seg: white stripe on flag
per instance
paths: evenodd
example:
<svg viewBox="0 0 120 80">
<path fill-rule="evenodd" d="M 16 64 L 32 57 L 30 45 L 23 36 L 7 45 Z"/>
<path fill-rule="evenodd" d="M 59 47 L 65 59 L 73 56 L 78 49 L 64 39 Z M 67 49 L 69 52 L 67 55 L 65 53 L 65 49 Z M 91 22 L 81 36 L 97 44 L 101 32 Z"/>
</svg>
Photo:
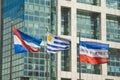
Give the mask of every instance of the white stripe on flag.
<svg viewBox="0 0 120 80">
<path fill-rule="evenodd" d="M 88 49 L 85 47 L 80 46 L 80 54 L 83 54 L 91 57 L 95 57 L 108 58 L 108 50 L 104 50 L 94 49 Z"/>
<path fill-rule="evenodd" d="M 41 47 L 31 42 L 26 42 L 28 41 L 23 40 L 27 45 L 31 46 L 31 48 L 35 50 L 39 48 Z M 19 39 L 15 34 L 14 37 L 14 44 L 17 44 L 22 45 L 21 41 Z"/>
<path fill-rule="evenodd" d="M 49 40 L 48 38 L 47 42 L 47 52 L 53 53 L 57 53 L 59 51 L 68 49 L 70 46 L 70 40 L 69 40 L 56 36 L 49 35 L 48 37 L 51 39 Z"/>
</svg>

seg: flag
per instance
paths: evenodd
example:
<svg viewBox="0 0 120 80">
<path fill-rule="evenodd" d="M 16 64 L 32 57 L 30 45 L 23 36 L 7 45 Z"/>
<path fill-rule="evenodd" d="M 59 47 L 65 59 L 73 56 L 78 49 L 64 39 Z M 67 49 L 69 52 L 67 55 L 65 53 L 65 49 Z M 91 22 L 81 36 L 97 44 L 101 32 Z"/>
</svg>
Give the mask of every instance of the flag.
<svg viewBox="0 0 120 80">
<path fill-rule="evenodd" d="M 14 49 L 15 53 L 19 53 L 28 52 L 40 52 L 40 44 L 42 41 L 42 39 L 38 39 L 34 37 L 28 35 L 18 30 L 14 27 L 13 28 L 14 37 L 13 35 L 14 39 Z"/>
<path fill-rule="evenodd" d="M 83 62 L 93 64 L 101 64 L 109 62 L 108 61 L 108 53 L 109 45 L 107 44 L 100 43 L 94 42 L 80 41 L 80 48 L 79 46 L 80 50 L 80 56 L 79 54 L 80 58 L 80 62 Z"/>
<path fill-rule="evenodd" d="M 60 51 L 69 49 L 70 47 L 70 40 L 56 36 L 54 36 L 50 34 L 48 34 L 47 39 L 47 52 L 50 53 L 56 53 Z"/>
</svg>

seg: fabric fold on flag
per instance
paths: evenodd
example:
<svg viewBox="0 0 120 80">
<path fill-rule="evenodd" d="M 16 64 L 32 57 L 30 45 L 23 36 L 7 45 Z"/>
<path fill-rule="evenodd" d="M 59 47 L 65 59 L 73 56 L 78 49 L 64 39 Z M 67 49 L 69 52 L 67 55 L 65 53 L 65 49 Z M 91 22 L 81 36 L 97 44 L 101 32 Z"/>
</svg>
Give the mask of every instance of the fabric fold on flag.
<svg viewBox="0 0 120 80">
<path fill-rule="evenodd" d="M 13 29 L 14 37 L 13 35 L 14 39 L 14 49 L 15 53 L 19 53 L 28 52 L 40 52 L 40 45 L 42 41 L 42 39 L 39 39 L 28 35 L 18 30 L 14 27 L 11 29 Z"/>
<path fill-rule="evenodd" d="M 67 39 L 56 36 L 54 36 L 50 34 L 48 34 L 47 39 L 47 52 L 50 53 L 56 53 L 60 51 L 69 49 L 70 47 L 70 43 L 71 41 Z"/>
<path fill-rule="evenodd" d="M 110 45 L 106 44 L 95 42 L 84 41 L 80 41 L 80 48 L 79 46 L 80 50 L 80 62 L 94 64 L 94 65 L 97 64 L 101 64 L 109 62 L 108 61 L 108 52 L 109 46 Z"/>
</svg>

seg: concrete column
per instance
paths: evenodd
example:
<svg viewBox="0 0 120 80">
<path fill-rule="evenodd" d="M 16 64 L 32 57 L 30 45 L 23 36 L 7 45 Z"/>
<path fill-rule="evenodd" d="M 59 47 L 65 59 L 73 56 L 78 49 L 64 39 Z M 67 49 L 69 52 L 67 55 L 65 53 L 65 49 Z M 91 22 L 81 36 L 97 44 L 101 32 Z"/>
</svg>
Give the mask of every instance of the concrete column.
<svg viewBox="0 0 120 80">
<path fill-rule="evenodd" d="M 57 17 L 56 15 L 57 19 L 57 23 L 56 21 L 57 29 L 57 35 L 61 35 L 61 4 L 60 6 L 61 1 L 59 0 L 57 0 L 57 1 L 56 5 L 57 3 L 56 10 L 57 15 L 56 13 Z M 61 54 L 59 53 L 57 53 L 57 54 L 56 58 L 57 56 L 56 61 L 57 59 L 56 64 L 57 66 L 56 67 L 57 73 L 56 80 L 61 80 L 61 74 L 60 76 L 61 72 Z"/>
<path fill-rule="evenodd" d="M 59 0 L 57 0 L 56 12 L 57 14 L 56 13 L 57 17 L 57 24 L 56 22 L 57 28 L 57 35 L 60 35 L 61 33 L 61 4 L 60 6 L 61 1 Z"/>
<path fill-rule="evenodd" d="M 61 80 L 61 53 L 57 53 L 57 64 L 56 62 L 57 66 L 57 79 L 55 80 Z"/>
<path fill-rule="evenodd" d="M 77 80 L 77 44 L 76 43 L 80 41 L 78 41 L 76 35 L 77 37 L 77 9 L 75 3 L 76 5 L 76 0 L 71 0 L 73 1 L 72 4 L 74 6 L 71 6 L 71 38 L 72 36 L 71 41 L 72 41 L 71 44 L 71 73 L 75 73 L 71 75 L 71 80 Z"/>
<path fill-rule="evenodd" d="M 101 0 L 101 4 L 102 2 L 101 7 L 102 8 L 101 15 L 101 39 L 102 41 L 106 41 L 107 37 L 106 39 L 107 34 L 106 29 L 107 28 L 106 25 L 106 1 L 105 0 Z M 101 74 L 103 75 L 107 75 L 107 64 L 102 64 L 102 69 Z"/>
<path fill-rule="evenodd" d="M 107 13 L 103 12 L 101 14 L 101 39 L 102 41 L 106 41 L 106 34 L 107 36 L 106 29 L 106 14 Z"/>
<path fill-rule="evenodd" d="M 102 2 L 101 6 L 102 10 L 101 11 L 101 18 L 100 16 L 101 20 L 101 39 L 102 41 L 106 41 L 106 4 L 105 0 L 101 0 L 101 4 Z"/>
<path fill-rule="evenodd" d="M 102 64 L 102 73 L 101 71 L 102 75 L 107 76 L 107 64 Z"/>
</svg>

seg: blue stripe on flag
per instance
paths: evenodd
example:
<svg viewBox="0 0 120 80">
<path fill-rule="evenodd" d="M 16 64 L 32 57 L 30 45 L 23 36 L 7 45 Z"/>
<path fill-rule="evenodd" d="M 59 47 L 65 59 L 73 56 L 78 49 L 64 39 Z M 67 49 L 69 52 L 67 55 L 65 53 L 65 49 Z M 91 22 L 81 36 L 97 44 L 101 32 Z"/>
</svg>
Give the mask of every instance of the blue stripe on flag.
<svg viewBox="0 0 120 80">
<path fill-rule="evenodd" d="M 69 46 L 65 46 L 65 47 L 55 45 L 49 44 L 47 44 L 47 46 L 58 49 L 64 49 L 62 50 L 69 48 Z"/>
<path fill-rule="evenodd" d="M 14 44 L 14 48 L 15 54 L 19 53 L 28 52 L 28 50 L 27 50 L 21 45 Z"/>
<path fill-rule="evenodd" d="M 38 39 L 36 38 L 23 33 L 24 32 L 22 32 L 18 30 L 19 34 L 21 35 L 22 39 L 28 42 L 34 43 L 35 44 L 39 46 L 40 46 L 40 44 L 42 41 L 42 39 Z"/>
<path fill-rule="evenodd" d="M 48 47 L 47 51 L 50 51 L 51 53 L 51 51 L 56 53 L 57 52 L 61 50 L 57 50 L 49 49 Z"/>
<path fill-rule="evenodd" d="M 63 38 L 56 36 L 54 38 L 62 41 L 66 41 L 70 43 L 70 40 Z"/>
<path fill-rule="evenodd" d="M 70 44 L 61 42 L 55 41 L 53 42 L 56 44 L 65 45 L 66 46 L 70 46 L 68 45 Z"/>
<path fill-rule="evenodd" d="M 109 44 L 105 44 L 96 42 L 82 41 L 80 41 L 80 46 L 81 46 L 91 49 L 95 49 L 108 50 L 109 48 Z"/>
</svg>

